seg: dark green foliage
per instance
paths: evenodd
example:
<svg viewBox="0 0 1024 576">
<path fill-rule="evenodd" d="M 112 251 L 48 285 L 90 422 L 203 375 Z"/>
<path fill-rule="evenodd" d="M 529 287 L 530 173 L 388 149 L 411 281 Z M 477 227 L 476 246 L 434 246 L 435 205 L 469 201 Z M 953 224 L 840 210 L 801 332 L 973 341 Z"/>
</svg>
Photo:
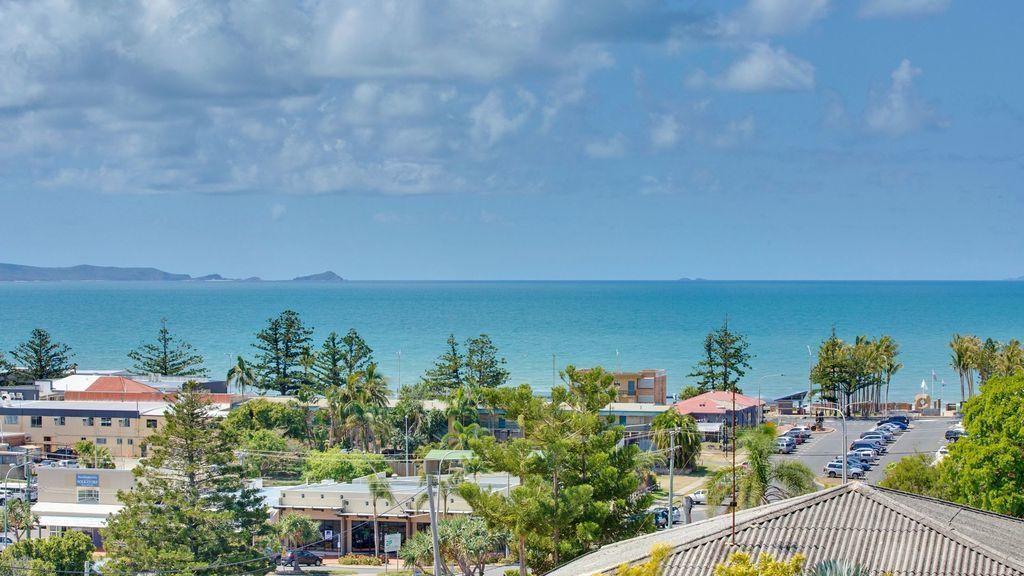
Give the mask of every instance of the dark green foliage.
<svg viewBox="0 0 1024 576">
<path fill-rule="evenodd" d="M 12 358 L 11 362 L 13 366 L 12 375 L 19 380 L 36 380 L 61 378 L 71 373 L 75 366 L 69 362 L 73 354 L 69 346 L 51 339 L 50 334 L 45 330 L 37 328 L 32 331 L 29 340 L 20 344 L 10 352 Z"/>
<path fill-rule="evenodd" d="M 345 368 L 342 374 L 346 379 L 359 372 L 364 372 L 373 361 L 373 352 L 372 350 L 354 328 L 351 328 L 341 340 L 342 346 L 340 350 L 341 354 L 342 366 Z"/>
<path fill-rule="evenodd" d="M 347 368 L 344 363 L 343 343 L 337 333 L 332 331 L 325 340 L 317 355 L 313 370 L 315 377 L 316 389 L 321 390 L 331 387 L 343 387 L 347 381 Z"/>
<path fill-rule="evenodd" d="M 727 320 L 722 327 L 711 332 L 706 336 L 703 346 L 703 356 L 689 376 L 698 378 L 698 387 L 701 392 L 712 390 L 741 392 L 738 387 L 739 382 L 750 368 L 749 360 L 751 356 L 748 352 L 749 345 L 744 335 L 730 331 Z"/>
<path fill-rule="evenodd" d="M 260 558 L 263 547 L 273 532 L 267 521 L 267 512 L 256 490 L 245 487 L 239 466 L 233 455 L 235 440 L 210 413 L 209 403 L 194 383 L 188 383 L 167 413 L 165 426 L 149 438 L 149 456 L 142 459 L 135 471 L 137 482 L 134 490 L 118 494 L 126 508 L 109 519 L 104 536 L 110 560 L 107 568 L 113 572 L 144 572 L 156 566 L 166 570 L 199 571 L 205 575 L 227 576 L 269 567 L 269 561 Z"/>
<path fill-rule="evenodd" d="M 647 471 L 638 447 L 620 444 L 625 430 L 599 411 L 618 395 L 612 375 L 599 368 L 581 372 L 569 365 L 563 374 L 565 385 L 554 387 L 550 401 L 535 397 L 529 386 L 489 389 L 483 393 L 489 404 L 504 411 L 508 419 L 517 421 L 525 437 L 497 444 L 491 436 L 468 440 L 483 464 L 489 470 L 511 473 L 521 479 L 521 485 L 512 489 L 511 496 L 483 492 L 473 483 L 462 484 L 458 490 L 492 529 L 509 531 L 530 568 L 538 574 L 601 545 L 645 532 L 651 528 L 643 512 L 652 500 L 642 480 Z"/>
<path fill-rule="evenodd" d="M 936 467 L 931 466 L 932 456 L 925 454 L 915 454 L 901 459 L 886 469 L 886 476 L 879 484 L 880 486 L 906 492 L 939 497 L 941 494 L 939 472 Z"/>
<path fill-rule="evenodd" d="M 138 348 L 128 353 L 128 358 L 135 362 L 133 369 L 137 374 L 156 374 L 172 376 L 205 376 L 206 372 L 202 365 L 204 361 L 203 357 L 195 352 L 192 346 L 171 334 L 167 327 L 167 319 L 162 319 L 156 342 L 144 344 Z"/>
<path fill-rule="evenodd" d="M 299 390 L 307 379 L 303 371 L 303 356 L 309 356 L 309 344 L 311 340 L 312 329 L 304 326 L 298 314 L 290 310 L 286 310 L 277 317 L 269 319 L 266 327 L 256 335 L 257 341 L 252 345 L 258 350 L 255 367 L 260 379 L 257 386 L 264 389 L 276 391 L 282 395 L 290 395 Z"/>
<path fill-rule="evenodd" d="M 0 574 L 8 574 L 4 569 L 16 565 L 21 562 L 42 574 L 81 573 L 85 562 L 91 559 L 95 548 L 90 537 L 82 532 L 70 530 L 58 535 L 52 535 L 44 539 L 29 539 L 21 540 L 5 548 L 0 555 Z M 29 574 L 29 571 L 11 570 L 10 574 Z"/>
<path fill-rule="evenodd" d="M 445 351 L 440 355 L 433 368 L 427 370 L 423 377 L 424 385 L 434 397 L 443 397 L 462 386 L 465 380 L 465 374 L 464 357 L 453 333 L 447 339 Z"/>
<path fill-rule="evenodd" d="M 692 416 L 679 413 L 674 406 L 667 410 L 653 418 L 650 426 L 653 436 L 654 445 L 661 450 L 669 450 L 672 444 L 670 436 L 675 434 L 675 465 L 677 469 L 694 468 L 701 451 L 701 435 L 697 427 L 696 421 Z"/>
<path fill-rule="evenodd" d="M 468 339 L 465 345 L 466 352 L 465 357 L 465 376 L 467 381 L 471 386 L 485 388 L 493 388 L 505 385 L 509 380 L 509 372 L 504 367 L 506 360 L 498 356 L 498 350 L 488 335 L 482 334 L 477 337 Z"/>
<path fill-rule="evenodd" d="M 679 397 L 680 400 L 684 400 L 695 397 L 703 393 L 698 387 L 690 385 L 686 385 L 681 391 Z"/>
</svg>

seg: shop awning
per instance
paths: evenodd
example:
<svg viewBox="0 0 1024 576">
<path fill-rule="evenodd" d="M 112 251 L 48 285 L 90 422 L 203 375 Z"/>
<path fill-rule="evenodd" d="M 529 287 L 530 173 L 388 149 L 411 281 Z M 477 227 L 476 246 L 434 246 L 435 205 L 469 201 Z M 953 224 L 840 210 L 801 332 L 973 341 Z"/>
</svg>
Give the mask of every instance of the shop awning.
<svg viewBox="0 0 1024 576">
<path fill-rule="evenodd" d="M 39 516 L 39 525 L 46 527 L 85 528 L 102 528 L 106 526 L 106 517 L 65 516 Z"/>
</svg>

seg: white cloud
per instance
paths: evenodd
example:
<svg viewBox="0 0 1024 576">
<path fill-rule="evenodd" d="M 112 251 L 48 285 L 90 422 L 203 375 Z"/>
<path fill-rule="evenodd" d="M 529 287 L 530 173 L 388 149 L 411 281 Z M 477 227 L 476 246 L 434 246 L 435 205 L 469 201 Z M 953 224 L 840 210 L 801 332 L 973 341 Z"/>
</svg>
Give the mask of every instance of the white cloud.
<svg viewBox="0 0 1024 576">
<path fill-rule="evenodd" d="M 714 136 L 712 140 L 713 145 L 720 148 L 731 148 L 752 140 L 756 133 L 756 122 L 752 114 L 741 119 L 730 121 L 720 133 Z"/>
<path fill-rule="evenodd" d="M 681 128 L 674 114 L 654 115 L 653 124 L 650 133 L 651 144 L 656 148 L 668 148 L 674 146 L 679 138 Z"/>
<path fill-rule="evenodd" d="M 274 203 L 270 208 L 270 216 L 273 221 L 277 221 L 283 218 L 287 211 L 287 206 L 283 204 L 279 203 Z"/>
<path fill-rule="evenodd" d="M 802 31 L 818 20 L 824 18 L 829 13 L 829 0 L 750 0 L 746 5 L 724 21 L 722 32 L 724 36 L 732 38 L 745 38 L 787 34 Z"/>
<path fill-rule="evenodd" d="M 864 18 L 881 17 L 900 17 L 930 15 L 944 12 L 951 6 L 951 0 L 862 0 L 859 11 L 859 15 Z"/>
<path fill-rule="evenodd" d="M 472 123 L 470 130 L 470 136 L 477 143 L 486 147 L 493 146 L 506 137 L 519 131 L 532 111 L 535 103 L 535 98 L 530 92 L 521 89 L 517 91 L 518 112 L 507 112 L 502 94 L 499 90 L 494 89 L 488 92 L 481 102 L 471 109 L 468 115 Z"/>
<path fill-rule="evenodd" d="M 623 134 L 618 133 L 607 139 L 597 140 L 587 143 L 585 147 L 585 151 L 588 156 L 595 159 L 607 159 L 620 158 L 626 155 L 627 141 Z"/>
<path fill-rule="evenodd" d="M 815 78 L 815 70 L 812 64 L 788 53 L 784 48 L 762 43 L 755 43 L 743 58 L 733 63 L 728 69 L 718 76 L 710 76 L 702 70 L 696 70 L 687 80 L 688 86 L 695 88 L 710 86 L 720 90 L 750 92 L 778 90 L 806 90 L 814 88 Z"/>
<path fill-rule="evenodd" d="M 871 92 L 865 114 L 865 122 L 867 130 L 895 137 L 929 127 L 942 127 L 945 122 L 929 104 L 915 95 L 914 88 L 914 78 L 922 74 L 922 70 L 913 66 L 908 59 L 904 59 L 891 74 L 891 82 L 887 90 Z"/>
</svg>

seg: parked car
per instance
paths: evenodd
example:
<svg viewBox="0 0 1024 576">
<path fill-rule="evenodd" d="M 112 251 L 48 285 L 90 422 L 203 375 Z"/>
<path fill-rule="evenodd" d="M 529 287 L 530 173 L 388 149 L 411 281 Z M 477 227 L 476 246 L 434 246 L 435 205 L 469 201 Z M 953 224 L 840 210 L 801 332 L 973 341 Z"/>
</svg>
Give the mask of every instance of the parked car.
<svg viewBox="0 0 1024 576">
<path fill-rule="evenodd" d="M 938 464 L 947 456 L 949 451 L 947 446 L 942 446 L 936 451 L 935 456 L 933 460 L 933 464 Z"/>
<path fill-rule="evenodd" d="M 654 523 L 656 529 L 662 529 L 668 527 L 668 512 L 666 507 L 655 507 L 648 510 L 649 513 L 653 515 Z"/>
<path fill-rule="evenodd" d="M 792 438 L 797 444 L 801 444 L 805 442 L 806 438 L 802 435 L 800 431 L 794 428 L 789 430 L 782 435 Z"/>
<path fill-rule="evenodd" d="M 881 443 L 886 444 L 890 442 L 882 433 L 876 432 L 867 432 L 862 434 L 860 438 L 863 440 L 876 440 Z"/>
<path fill-rule="evenodd" d="M 888 423 L 894 423 L 901 426 L 905 429 L 909 426 L 909 417 L 905 415 L 891 415 L 879 421 L 879 424 Z"/>
<path fill-rule="evenodd" d="M 54 459 L 59 460 L 69 460 L 77 458 L 77 453 L 73 449 L 69 448 L 59 448 L 49 455 Z"/>
<path fill-rule="evenodd" d="M 692 500 L 695 504 L 707 504 L 707 490 L 701 489 L 696 491 L 689 495 Z"/>
<path fill-rule="evenodd" d="M 855 457 L 867 462 L 874 462 L 878 457 L 878 453 L 869 448 L 862 448 L 849 451 L 847 454 L 848 457 Z"/>
<path fill-rule="evenodd" d="M 792 429 L 797 431 L 806 439 L 810 439 L 812 436 L 812 431 L 809 426 L 800 425 L 795 427 Z"/>
<path fill-rule="evenodd" d="M 882 454 L 888 451 L 887 450 L 881 441 L 860 439 L 853 442 L 850 446 L 850 450 L 870 449 L 871 450 L 878 454 Z"/>
<path fill-rule="evenodd" d="M 847 464 L 848 468 L 856 467 L 861 469 L 865 471 L 870 471 L 872 465 L 858 458 L 847 456 Z M 831 461 L 834 462 L 841 463 L 841 457 L 836 457 Z"/>
<path fill-rule="evenodd" d="M 281 561 L 282 565 L 313 565 L 320 566 L 323 562 L 323 558 L 316 554 L 307 550 L 293 550 L 286 555 Z"/>
<path fill-rule="evenodd" d="M 0 537 L 0 551 L 4 550 L 8 546 L 15 542 L 8 536 L 4 535 Z"/>
<path fill-rule="evenodd" d="M 898 425 L 894 423 L 884 423 L 877 426 L 879 427 L 877 428 L 889 430 L 893 435 L 899 435 L 903 433 L 905 429 Z"/>
<path fill-rule="evenodd" d="M 796 448 L 796 443 L 793 438 L 786 436 L 781 436 L 775 439 L 776 452 L 788 454 L 793 452 Z"/>
<path fill-rule="evenodd" d="M 956 442 L 960 438 L 968 436 L 967 432 L 963 430 L 954 428 L 946 431 L 945 434 L 945 439 L 950 442 Z"/>
<path fill-rule="evenodd" d="M 823 470 L 830 478 L 834 478 L 842 476 L 842 471 L 843 467 L 841 461 L 833 461 L 826 464 Z M 847 466 L 847 475 L 849 478 L 858 479 L 863 477 L 864 473 L 863 469 L 854 467 Z"/>
</svg>

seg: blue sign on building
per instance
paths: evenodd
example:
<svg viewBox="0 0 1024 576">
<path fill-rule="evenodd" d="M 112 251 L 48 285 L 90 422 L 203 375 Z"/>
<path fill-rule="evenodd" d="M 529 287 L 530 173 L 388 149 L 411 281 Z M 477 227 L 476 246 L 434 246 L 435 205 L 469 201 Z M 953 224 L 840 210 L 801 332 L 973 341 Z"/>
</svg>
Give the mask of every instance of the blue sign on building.
<svg viewBox="0 0 1024 576">
<path fill-rule="evenodd" d="M 76 486 L 81 487 L 99 487 L 100 483 L 98 474 L 76 474 Z"/>
</svg>

